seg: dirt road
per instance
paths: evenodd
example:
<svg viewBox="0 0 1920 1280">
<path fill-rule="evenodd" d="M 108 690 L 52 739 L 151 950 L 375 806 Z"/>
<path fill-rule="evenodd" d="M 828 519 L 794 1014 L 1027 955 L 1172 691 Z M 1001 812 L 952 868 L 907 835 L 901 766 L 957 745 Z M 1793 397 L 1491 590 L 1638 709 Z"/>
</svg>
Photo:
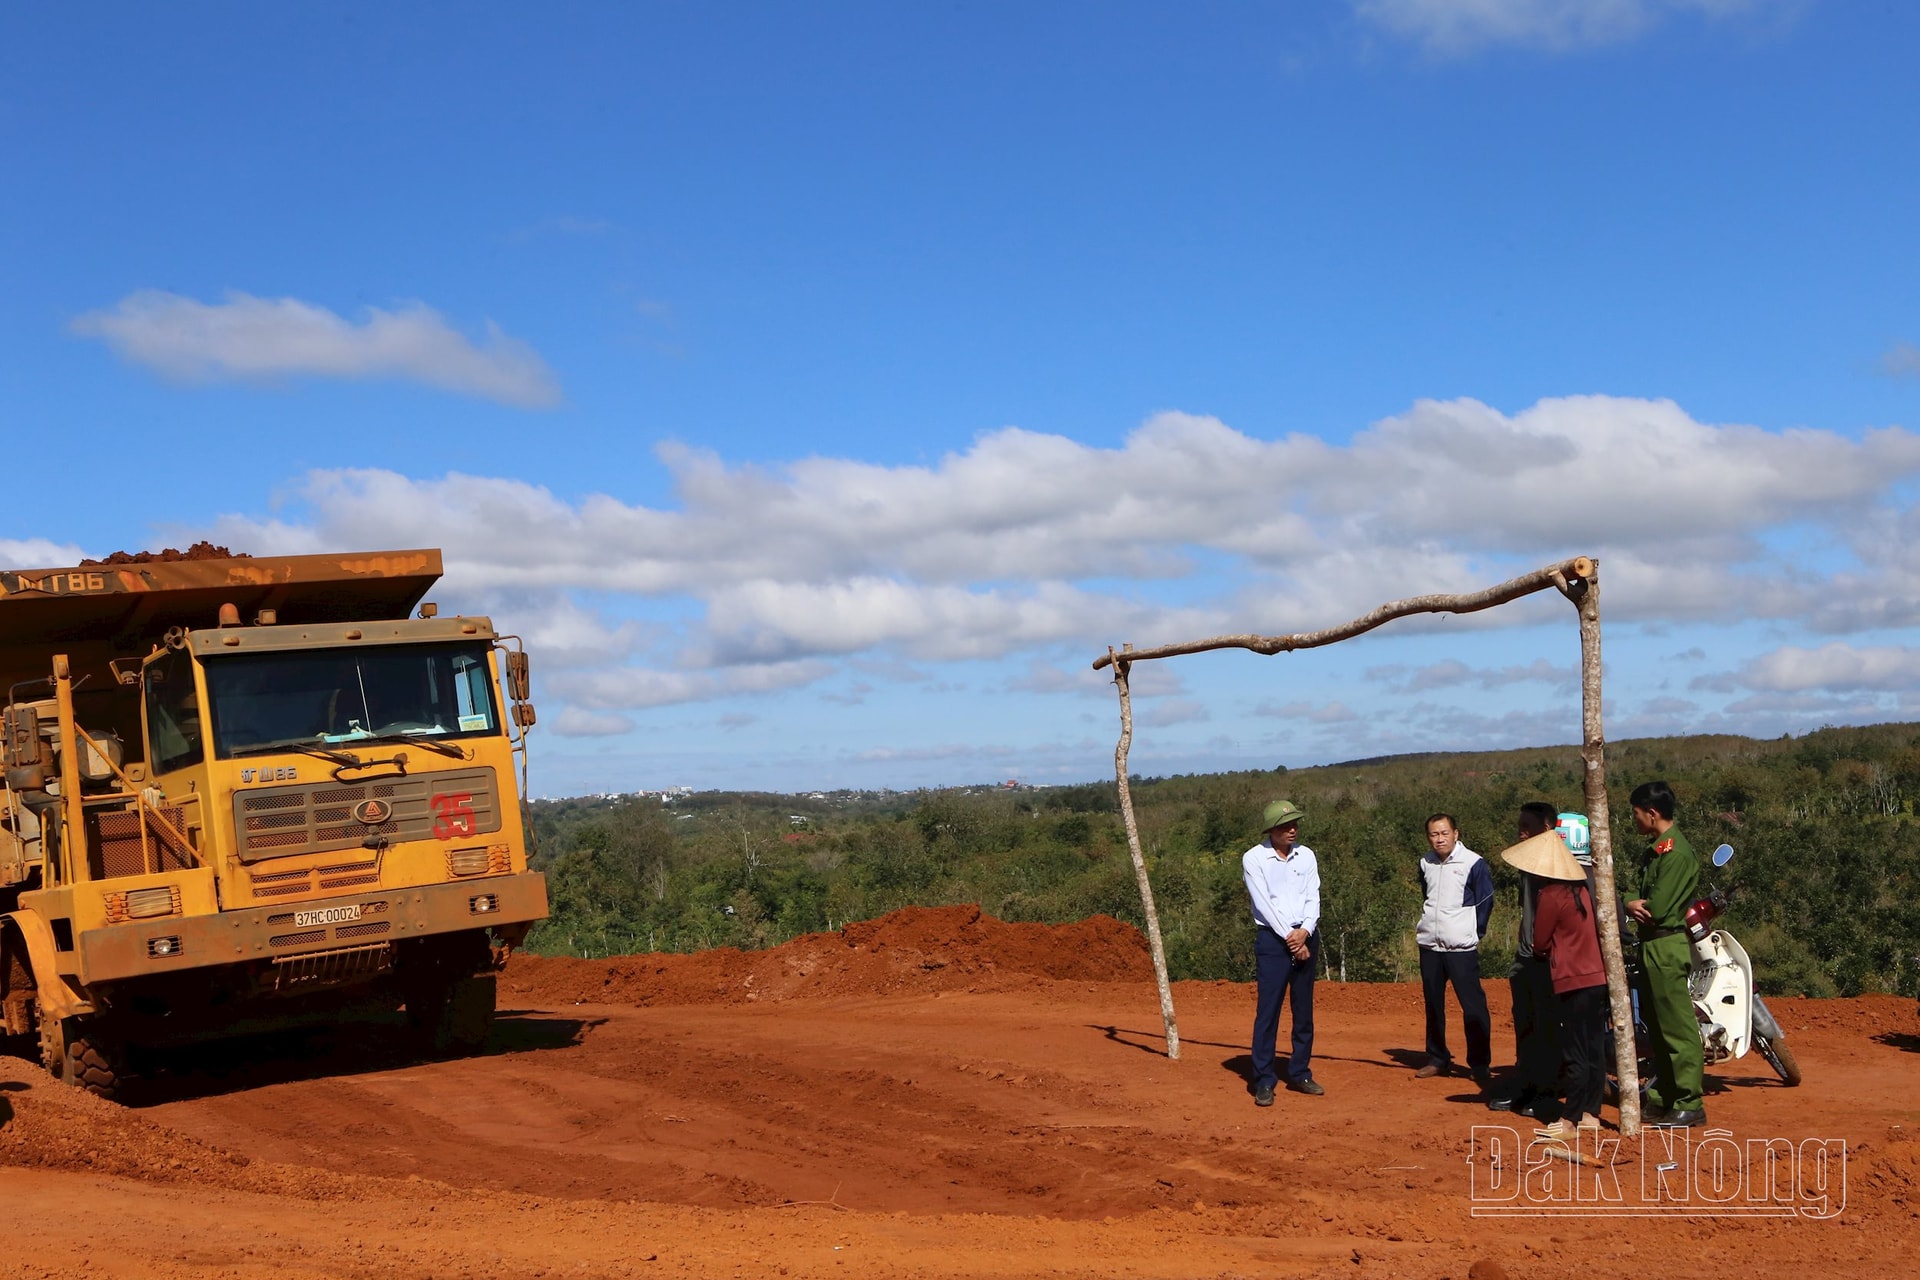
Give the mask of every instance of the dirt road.
<svg viewBox="0 0 1920 1280">
<path fill-rule="evenodd" d="M 1698 1173 L 1710 1163 L 1622 1144 L 1604 1172 L 1527 1162 L 1523 1147 L 1474 1126 L 1505 1125 L 1463 1080 L 1413 1080 L 1421 1032 L 1417 988 L 1321 983 L 1316 1073 L 1329 1092 L 1255 1109 L 1243 1084 L 1251 990 L 1235 983 L 1179 985 L 1183 1060 L 1164 1058 L 1156 1000 L 1133 932 L 1110 922 L 1026 932 L 962 911 L 917 913 L 766 953 L 582 961 L 516 960 L 503 978 L 503 1014 L 486 1056 L 441 1064 L 408 1060 L 395 1025 L 364 1025 L 180 1058 L 142 1106 L 121 1109 L 52 1083 L 25 1062 L 0 1059 L 0 1191 L 10 1207 L 0 1275 L 39 1277 L 709 1276 L 1452 1276 L 1623 1275 L 1672 1270 L 1796 1276 L 1844 1258 L 1853 1277 L 1909 1276 L 1920 1231 L 1920 1027 L 1910 1000 L 1776 1001 L 1808 1084 L 1786 1090 L 1755 1056 L 1710 1072 L 1709 1115 L 1742 1160 L 1752 1138 L 1792 1139 L 1781 1196 L 1702 1183 L 1650 1210 L 1641 1179 L 1664 1162 Z M 1668 1214 L 1676 1203 L 1722 1216 L 1575 1216 L 1598 1206 Z M 1496 983 L 1496 1044 L 1506 1028 Z"/>
</svg>

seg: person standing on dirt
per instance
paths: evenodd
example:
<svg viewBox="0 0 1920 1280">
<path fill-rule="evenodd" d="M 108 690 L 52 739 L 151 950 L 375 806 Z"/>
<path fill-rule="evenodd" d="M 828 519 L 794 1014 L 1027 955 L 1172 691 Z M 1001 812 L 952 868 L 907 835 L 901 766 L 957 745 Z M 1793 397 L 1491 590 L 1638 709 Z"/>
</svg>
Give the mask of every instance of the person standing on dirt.
<svg viewBox="0 0 1920 1280">
<path fill-rule="evenodd" d="M 1533 954 L 1547 961 L 1556 1002 L 1554 1014 L 1567 1063 L 1566 1107 L 1560 1117 L 1534 1132 L 1540 1137 L 1570 1145 L 1582 1131 L 1598 1132 L 1598 1115 L 1605 1084 L 1604 1039 L 1607 1014 L 1607 992 L 1597 929 L 1597 919 L 1586 871 L 1560 834 L 1544 831 L 1502 852 L 1503 860 L 1540 881 L 1532 941 Z"/>
<path fill-rule="evenodd" d="M 1627 913 L 1638 923 L 1643 989 L 1642 1016 L 1649 1028 L 1654 1081 L 1646 1093 L 1642 1122 L 1659 1127 L 1695 1127 L 1705 1124 L 1703 1046 L 1688 984 L 1691 952 L 1683 915 L 1697 894 L 1699 877 L 1697 854 L 1675 824 L 1676 800 L 1665 780 L 1642 783 L 1628 797 L 1637 831 L 1650 839 L 1638 877 L 1639 897 L 1627 902 Z"/>
<path fill-rule="evenodd" d="M 1446 1039 L 1446 988 L 1451 982 L 1462 1011 L 1468 1066 L 1474 1080 L 1484 1091 L 1491 1081 L 1490 1016 L 1480 977 L 1478 948 L 1491 920 L 1494 890 L 1488 863 L 1460 841 L 1456 820 L 1450 814 L 1436 813 L 1425 823 L 1429 848 L 1418 864 L 1425 892 L 1422 913 L 1416 928 L 1425 1011 L 1427 1063 L 1416 1072 L 1416 1079 L 1451 1075 L 1453 1063 Z"/>
<path fill-rule="evenodd" d="M 1315 853 L 1296 839 L 1304 812 L 1289 800 L 1276 800 L 1264 808 L 1264 838 L 1243 855 L 1243 874 L 1256 926 L 1255 946 L 1257 999 L 1252 1039 L 1252 1088 L 1257 1106 L 1272 1106 L 1279 1078 L 1276 1063 L 1281 1000 L 1286 995 L 1292 1014 L 1292 1052 L 1287 1064 L 1287 1090 L 1317 1096 L 1325 1091 L 1312 1077 L 1310 1064 L 1313 1039 L 1313 992 L 1319 943 L 1320 883 Z"/>
<path fill-rule="evenodd" d="M 1488 1097 L 1487 1108 L 1545 1120 L 1542 1110 L 1550 1110 L 1557 1095 L 1562 1052 L 1557 1031 L 1557 1004 L 1547 960 L 1535 955 L 1533 944 L 1538 897 L 1543 881 L 1523 869 L 1520 874 L 1520 920 L 1515 957 L 1509 978 L 1516 1049 L 1516 1084 L 1513 1091 Z M 1541 800 L 1523 804 L 1516 823 L 1520 842 L 1557 828 L 1559 816 L 1556 807 Z"/>
</svg>

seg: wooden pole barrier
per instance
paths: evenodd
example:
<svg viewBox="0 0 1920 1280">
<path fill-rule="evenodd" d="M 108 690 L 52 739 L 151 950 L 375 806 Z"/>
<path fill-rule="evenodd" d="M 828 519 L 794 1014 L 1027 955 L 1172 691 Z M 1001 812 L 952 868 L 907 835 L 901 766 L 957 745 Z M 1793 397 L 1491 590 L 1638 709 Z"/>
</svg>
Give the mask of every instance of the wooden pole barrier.
<svg viewBox="0 0 1920 1280">
<path fill-rule="evenodd" d="M 1121 732 L 1114 759 L 1124 826 L 1141 894 L 1166 1028 L 1169 1058 L 1179 1058 L 1177 1030 L 1159 926 L 1131 799 L 1127 762 L 1133 732 L 1129 678 L 1132 663 L 1228 648 L 1242 648 L 1265 655 L 1324 646 L 1361 635 L 1395 619 L 1422 613 L 1468 613 L 1488 609 L 1549 588 L 1560 590 L 1578 609 L 1582 655 L 1584 799 L 1588 809 L 1602 955 L 1616 1034 L 1616 1077 L 1620 1086 L 1621 1133 L 1630 1137 L 1639 1133 L 1638 1080 L 1631 1011 L 1621 947 L 1605 775 L 1597 561 L 1585 556 L 1571 558 L 1474 593 L 1423 595 L 1390 602 L 1344 624 L 1319 631 L 1270 636 L 1242 632 L 1136 651 L 1130 644 L 1117 653 L 1111 647 L 1091 664 L 1096 671 L 1112 666 L 1120 703 Z"/>
<path fill-rule="evenodd" d="M 1163 1019 L 1168 1059 L 1178 1060 L 1180 1056 L 1179 1036 L 1160 927 L 1131 797 L 1127 763 L 1132 733 L 1132 718 L 1129 680 L 1130 664 L 1124 651 L 1112 664 L 1120 704 L 1121 732 L 1115 754 L 1116 779 L 1125 832 L 1142 902 Z"/>
<path fill-rule="evenodd" d="M 1578 609 L 1581 650 L 1584 794 L 1589 824 L 1597 918 L 1615 1036 L 1615 1072 L 1619 1096 L 1620 1131 L 1624 1137 L 1635 1137 L 1640 1131 L 1639 1081 L 1631 1002 L 1623 957 L 1605 765 L 1605 740 L 1602 709 L 1602 669 L 1598 566 L 1584 556 L 1573 563 L 1574 574 L 1560 576 L 1554 584 Z"/>
</svg>

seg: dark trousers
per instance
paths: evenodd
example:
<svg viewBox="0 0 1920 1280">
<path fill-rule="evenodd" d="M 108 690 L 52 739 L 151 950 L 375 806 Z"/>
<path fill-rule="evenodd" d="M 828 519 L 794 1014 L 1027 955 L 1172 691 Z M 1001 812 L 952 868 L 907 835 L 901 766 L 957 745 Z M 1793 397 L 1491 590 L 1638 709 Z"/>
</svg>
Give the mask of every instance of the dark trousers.
<svg viewBox="0 0 1920 1280">
<path fill-rule="evenodd" d="M 1462 1010 L 1469 1070 L 1477 1074 L 1491 1069 L 1490 1016 L 1481 982 L 1478 951 L 1447 951 L 1420 947 L 1420 967 L 1425 1006 L 1426 1050 L 1430 1063 L 1446 1067 L 1453 1062 L 1446 1040 L 1446 987 L 1451 982 Z"/>
<path fill-rule="evenodd" d="M 1557 1095 L 1563 1053 L 1558 1032 L 1558 1003 L 1553 990 L 1549 965 L 1544 958 L 1518 957 L 1510 978 L 1515 1036 L 1518 1092 L 1526 1095 L 1549 1097 Z"/>
<path fill-rule="evenodd" d="M 1297 962 L 1281 937 L 1265 927 L 1258 927 L 1255 940 L 1257 995 L 1251 1054 L 1254 1087 L 1277 1085 L 1276 1052 L 1282 997 L 1287 996 L 1292 1016 L 1292 1051 L 1287 1070 L 1287 1081 L 1297 1083 L 1311 1079 L 1310 1061 L 1313 1041 L 1313 995 L 1319 939 L 1317 933 L 1308 937 L 1309 958 Z"/>
<path fill-rule="evenodd" d="M 1559 1012 L 1558 1029 L 1568 1065 L 1568 1077 L 1564 1118 L 1576 1124 L 1586 1115 L 1598 1116 L 1606 1080 L 1605 1029 L 1610 1008 L 1607 988 L 1602 984 L 1561 993 L 1558 998 Z"/>
</svg>

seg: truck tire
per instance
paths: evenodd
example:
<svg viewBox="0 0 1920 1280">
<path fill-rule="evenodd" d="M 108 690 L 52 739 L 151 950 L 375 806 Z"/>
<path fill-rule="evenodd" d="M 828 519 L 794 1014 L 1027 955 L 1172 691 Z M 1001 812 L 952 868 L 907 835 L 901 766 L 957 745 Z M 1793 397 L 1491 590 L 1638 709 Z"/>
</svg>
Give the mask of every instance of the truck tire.
<svg viewBox="0 0 1920 1280">
<path fill-rule="evenodd" d="M 117 1099 L 124 1092 L 129 1074 L 124 1049 L 110 1038 L 83 1026 L 76 1034 L 70 1032 L 67 1050 L 67 1077 L 70 1083 L 102 1098 Z"/>
<path fill-rule="evenodd" d="M 423 1051 L 434 1057 L 465 1056 L 482 1050 L 490 1033 L 496 1008 L 497 984 L 495 975 L 464 976 L 420 992 L 407 1002 L 407 1016 Z"/>
<path fill-rule="evenodd" d="M 98 1018 L 53 1019 L 42 1017 L 40 1021 L 41 1064 L 55 1077 L 102 1098 L 117 1099 L 125 1093 L 130 1074 L 125 1047 Z"/>
<path fill-rule="evenodd" d="M 1765 1060 L 1770 1064 L 1785 1086 L 1795 1087 L 1802 1083 L 1802 1073 L 1794 1053 L 1786 1043 L 1784 1037 L 1776 1039 L 1757 1033 L 1754 1038 L 1754 1046 Z"/>
</svg>

